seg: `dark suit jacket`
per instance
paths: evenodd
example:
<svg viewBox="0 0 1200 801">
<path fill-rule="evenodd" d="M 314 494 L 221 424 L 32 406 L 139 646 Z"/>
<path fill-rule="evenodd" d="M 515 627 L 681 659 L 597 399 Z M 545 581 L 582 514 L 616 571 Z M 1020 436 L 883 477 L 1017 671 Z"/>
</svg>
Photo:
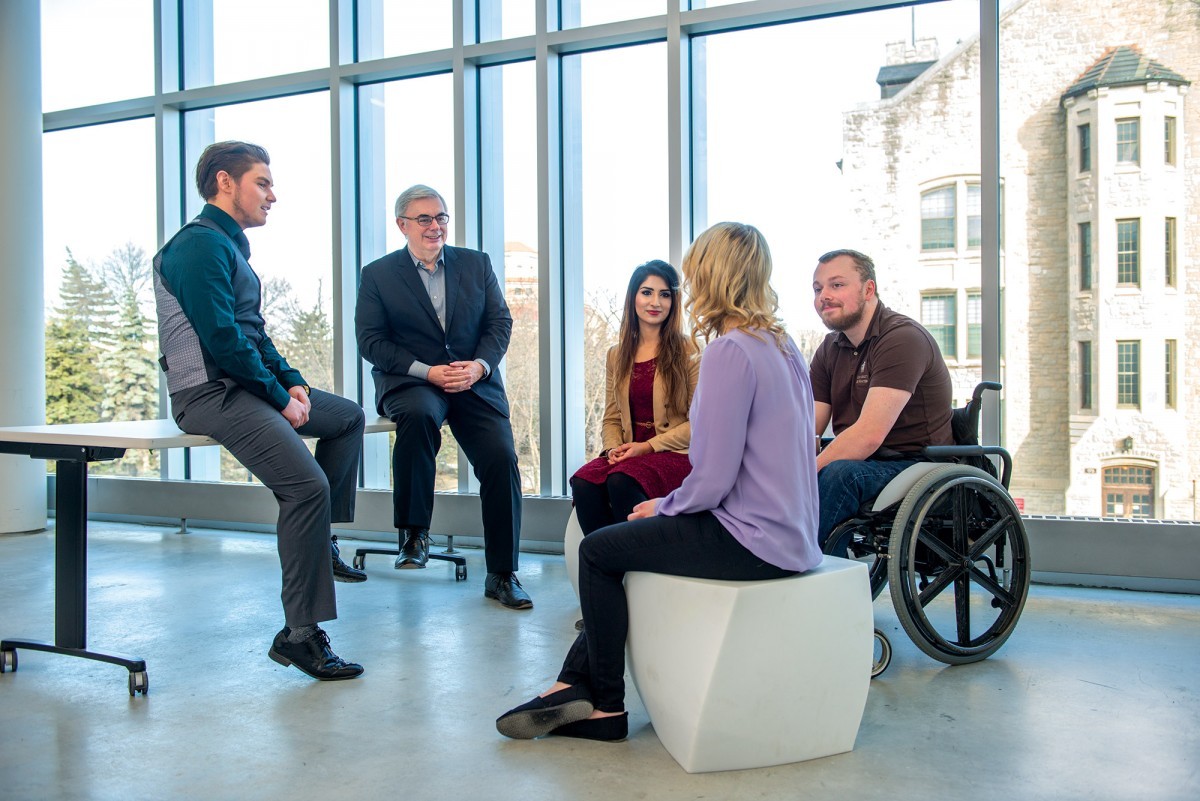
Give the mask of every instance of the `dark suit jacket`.
<svg viewBox="0 0 1200 801">
<path fill-rule="evenodd" d="M 510 342 L 512 319 L 487 253 L 446 245 L 443 250 L 446 285 L 446 330 L 443 330 L 407 247 L 374 261 L 362 269 L 355 316 L 358 347 L 362 356 L 373 365 L 377 409 L 383 415 L 382 398 L 392 391 L 428 383 L 407 374 L 414 360 L 430 365 L 444 365 L 454 361 L 484 360 L 492 371 L 470 389 L 503 415 L 509 416 L 508 403 L 498 368 Z"/>
</svg>

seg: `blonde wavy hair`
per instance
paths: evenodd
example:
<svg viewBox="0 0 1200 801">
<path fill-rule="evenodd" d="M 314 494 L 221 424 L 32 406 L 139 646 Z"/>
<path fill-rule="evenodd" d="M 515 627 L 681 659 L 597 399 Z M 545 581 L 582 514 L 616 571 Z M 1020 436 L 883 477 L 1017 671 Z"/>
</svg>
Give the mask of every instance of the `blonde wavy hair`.
<svg viewBox="0 0 1200 801">
<path fill-rule="evenodd" d="M 770 285 L 772 261 L 768 245 L 760 231 L 751 225 L 732 222 L 722 222 L 714 225 L 698 236 L 686 253 L 682 266 L 688 289 L 687 309 L 693 342 L 700 348 L 700 336 L 706 342 L 733 329 L 739 329 L 762 340 L 758 332 L 770 332 L 781 351 L 785 347 L 786 331 L 778 316 L 778 296 Z"/>
</svg>

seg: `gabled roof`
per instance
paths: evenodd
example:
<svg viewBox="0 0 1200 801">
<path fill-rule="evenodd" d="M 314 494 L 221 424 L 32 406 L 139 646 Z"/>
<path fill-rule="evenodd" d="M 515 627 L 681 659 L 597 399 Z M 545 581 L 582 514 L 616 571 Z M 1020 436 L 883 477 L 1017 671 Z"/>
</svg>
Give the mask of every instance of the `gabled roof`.
<svg viewBox="0 0 1200 801">
<path fill-rule="evenodd" d="M 1095 88 L 1143 84 L 1153 82 L 1162 82 L 1178 85 L 1190 85 L 1190 81 L 1162 64 L 1146 57 L 1137 45 L 1122 45 L 1108 48 L 1102 56 L 1078 78 L 1075 82 L 1062 96 L 1063 100 L 1085 94 Z"/>
</svg>

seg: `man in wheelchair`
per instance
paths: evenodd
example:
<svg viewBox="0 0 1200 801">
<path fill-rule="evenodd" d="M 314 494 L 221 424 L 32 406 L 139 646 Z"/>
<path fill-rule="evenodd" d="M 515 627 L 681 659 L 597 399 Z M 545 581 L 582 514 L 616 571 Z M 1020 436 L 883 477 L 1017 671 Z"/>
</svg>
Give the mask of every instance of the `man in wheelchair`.
<svg viewBox="0 0 1200 801">
<path fill-rule="evenodd" d="M 873 596 L 889 583 L 897 619 L 923 652 L 950 665 L 984 660 L 1005 642 L 1020 616 L 1030 580 L 1029 546 L 1018 508 L 1007 492 L 1012 459 L 1002 446 L 978 444 L 978 418 L 983 390 L 1000 390 L 998 382 L 981 381 L 967 407 L 951 411 L 952 392 L 949 374 L 934 338 L 917 322 L 885 307 L 878 299 L 872 259 L 853 250 L 837 250 L 820 257 L 813 281 L 815 309 L 831 331 L 814 356 L 810 371 L 815 401 L 816 435 L 820 438 L 830 421 L 836 437 L 818 453 L 819 540 L 825 552 L 866 562 Z M 877 630 L 876 675 L 885 668 L 891 651 L 886 637 Z M 1000 458 L 1003 469 L 999 476 L 989 458 Z"/>
<path fill-rule="evenodd" d="M 861 253 L 846 248 L 821 255 L 813 279 L 814 307 L 830 332 L 813 357 L 810 369 L 815 400 L 816 434 L 820 437 L 832 419 L 835 439 L 817 455 L 820 514 L 818 537 L 821 545 L 838 524 L 856 514 L 863 503 L 874 498 L 893 477 L 918 461 L 924 461 L 923 447 L 955 444 L 951 428 L 952 387 L 949 373 L 935 340 L 919 322 L 885 307 L 879 300 L 873 260 Z"/>
</svg>

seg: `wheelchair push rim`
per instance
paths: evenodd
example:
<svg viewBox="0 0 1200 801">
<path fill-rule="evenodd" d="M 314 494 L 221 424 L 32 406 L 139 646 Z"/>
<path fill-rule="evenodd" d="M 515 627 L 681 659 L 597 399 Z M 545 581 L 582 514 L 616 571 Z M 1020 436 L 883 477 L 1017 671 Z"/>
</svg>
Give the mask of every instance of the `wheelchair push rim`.
<svg viewBox="0 0 1200 801">
<path fill-rule="evenodd" d="M 1014 630 L 1027 596 L 1030 573 L 1028 541 L 1016 506 L 1002 485 L 984 471 L 961 465 L 945 465 L 921 479 L 902 503 L 893 526 L 889 551 L 889 578 L 895 611 L 903 627 L 919 648 L 932 657 L 948 664 L 965 664 L 987 658 L 1002 646 Z"/>
</svg>

